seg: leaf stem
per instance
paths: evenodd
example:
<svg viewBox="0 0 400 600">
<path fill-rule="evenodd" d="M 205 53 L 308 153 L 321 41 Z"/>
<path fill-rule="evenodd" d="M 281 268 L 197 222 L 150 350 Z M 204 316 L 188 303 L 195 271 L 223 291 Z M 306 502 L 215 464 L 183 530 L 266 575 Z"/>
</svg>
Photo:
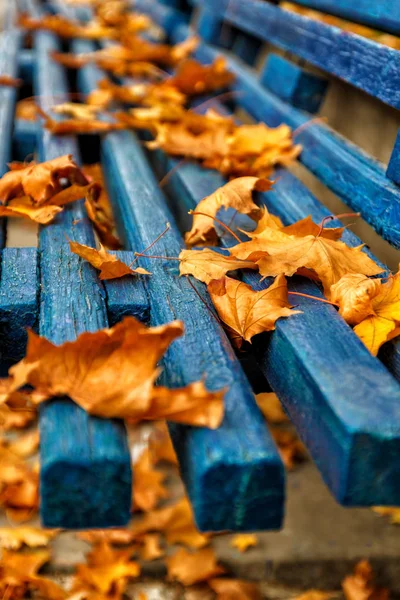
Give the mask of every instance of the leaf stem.
<svg viewBox="0 0 400 600">
<path fill-rule="evenodd" d="M 189 211 L 189 214 L 194 215 L 200 215 L 208 217 L 214 220 L 230 233 L 230 236 L 231 234 L 240 244 L 242 241 L 233 231 L 230 227 L 214 216 L 211 215 L 206 213 L 195 211 Z"/>
<path fill-rule="evenodd" d="M 140 253 L 135 252 L 136 258 L 128 266 L 130 267 L 137 261 L 140 256 L 145 256 L 144 252 L 146 252 L 152 247 L 167 233 L 170 228 L 170 225 L 167 221 L 166 227 L 164 231 L 146 248 Z"/>
<path fill-rule="evenodd" d="M 317 297 L 307 294 L 296 292 L 288 292 L 289 295 L 294 295 L 307 298 L 332 305 L 332 306 L 339 307 L 339 305 L 328 300 L 321 298 Z"/>
<path fill-rule="evenodd" d="M 320 229 L 316 237 L 318 237 L 321 235 L 325 225 L 328 221 L 336 220 L 344 218 L 359 217 L 361 213 L 356 213 L 352 212 L 354 213 L 344 213 L 336 215 L 331 215 L 327 216 L 322 220 L 320 225 Z"/>
</svg>

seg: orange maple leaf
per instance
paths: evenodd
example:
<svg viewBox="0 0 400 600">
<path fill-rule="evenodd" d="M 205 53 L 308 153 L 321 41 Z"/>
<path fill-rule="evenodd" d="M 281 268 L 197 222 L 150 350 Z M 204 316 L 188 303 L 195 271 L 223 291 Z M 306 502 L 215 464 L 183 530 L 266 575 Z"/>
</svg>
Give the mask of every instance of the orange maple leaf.
<svg viewBox="0 0 400 600">
<path fill-rule="evenodd" d="M 260 590 L 259 584 L 236 579 L 222 578 L 213 578 L 207 582 L 209 586 L 217 595 L 216 600 L 262 600 L 263 596 Z"/>
<path fill-rule="evenodd" d="M 213 280 L 217 280 L 224 276 L 227 272 L 239 269 L 246 269 L 257 270 L 257 265 L 251 261 L 244 261 L 238 260 L 231 256 L 227 256 L 223 254 L 213 251 L 210 249 L 206 248 L 200 251 L 196 250 L 184 250 L 179 254 L 180 264 L 180 275 L 192 275 L 198 280 L 208 284 Z"/>
<path fill-rule="evenodd" d="M 99 250 L 90 247 L 73 241 L 69 241 L 71 251 L 79 256 L 88 262 L 94 267 L 100 271 L 99 279 L 104 280 L 109 280 L 123 277 L 129 275 L 151 275 L 150 272 L 140 267 L 133 269 L 120 260 L 113 254 L 108 253 L 101 244 Z"/>
<path fill-rule="evenodd" d="M 389 596 L 389 591 L 386 589 L 377 587 L 374 583 L 374 574 L 370 563 L 366 560 L 362 560 L 355 566 L 354 573 L 348 576 L 343 580 L 342 585 L 343 590 L 346 600 L 388 600 Z"/>
<path fill-rule="evenodd" d="M 218 575 L 224 573 L 224 569 L 217 564 L 217 559 L 213 548 L 206 548 L 193 553 L 183 549 L 181 549 L 173 555 L 169 557 L 165 561 L 167 565 L 169 579 L 175 579 L 187 586 L 200 582 L 209 580 Z"/>
</svg>

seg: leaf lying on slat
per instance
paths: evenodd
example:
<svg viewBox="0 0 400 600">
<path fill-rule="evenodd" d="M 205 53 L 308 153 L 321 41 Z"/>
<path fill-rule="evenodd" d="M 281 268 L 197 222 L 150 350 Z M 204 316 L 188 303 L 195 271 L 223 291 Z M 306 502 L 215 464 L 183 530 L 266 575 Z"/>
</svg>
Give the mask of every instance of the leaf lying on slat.
<svg viewBox="0 0 400 600">
<path fill-rule="evenodd" d="M 120 260 L 114 255 L 107 252 L 101 244 L 99 250 L 98 250 L 70 240 L 70 248 L 72 253 L 76 254 L 88 262 L 94 267 L 100 271 L 99 279 L 104 280 L 109 280 L 123 277 L 129 275 L 152 275 L 149 271 L 140 267 L 133 269 Z"/>
<path fill-rule="evenodd" d="M 237 260 L 233 257 L 224 255 L 206 248 L 200 251 L 194 250 L 184 250 L 179 254 L 180 262 L 180 275 L 192 275 L 198 280 L 208 284 L 215 279 L 219 279 L 224 276 L 227 272 L 239 269 L 246 269 L 257 270 L 257 266 L 252 261 L 243 261 Z"/>
</svg>

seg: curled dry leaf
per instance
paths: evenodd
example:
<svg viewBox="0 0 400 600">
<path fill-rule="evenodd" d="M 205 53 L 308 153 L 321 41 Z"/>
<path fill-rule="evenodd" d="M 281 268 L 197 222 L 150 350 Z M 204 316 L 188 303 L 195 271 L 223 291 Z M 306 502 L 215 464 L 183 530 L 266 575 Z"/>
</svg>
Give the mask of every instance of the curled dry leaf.
<svg viewBox="0 0 400 600">
<path fill-rule="evenodd" d="M 23 459 L 31 456 L 38 450 L 40 438 L 39 437 L 39 429 L 35 429 L 31 431 L 22 435 L 21 435 L 9 444 L 9 449 Z"/>
<path fill-rule="evenodd" d="M 153 465 L 151 452 L 147 447 L 133 466 L 133 501 L 134 509 L 148 512 L 154 509 L 158 505 L 159 501 L 168 497 L 168 490 L 163 484 L 166 475 L 155 469 Z"/>
<path fill-rule="evenodd" d="M 239 534 L 234 536 L 234 537 L 231 541 L 231 545 L 242 553 L 247 551 L 249 548 L 254 547 L 258 545 L 258 537 L 254 534 Z"/>
<path fill-rule="evenodd" d="M 226 65 L 226 60 L 222 57 L 217 57 L 211 65 L 204 65 L 193 59 L 188 59 L 180 63 L 174 75 L 168 81 L 169 84 L 174 86 L 187 96 L 209 93 L 221 89 L 230 85 L 235 79 L 234 75 L 227 70 Z"/>
<path fill-rule="evenodd" d="M 74 161 L 71 155 L 66 155 L 52 160 L 37 164 L 33 163 L 26 165 L 22 163 L 12 163 L 11 170 L 2 177 L 0 181 L 0 202 L 3 204 L 9 203 L 12 199 L 28 197 L 30 198 L 34 206 L 39 206 L 49 203 L 54 205 L 58 203 L 53 199 L 60 193 L 65 192 L 63 183 L 67 180 L 71 186 L 86 186 L 88 182 L 82 171 Z"/>
<path fill-rule="evenodd" d="M 90 165 L 83 168 L 85 174 L 93 183 L 90 185 L 86 195 L 85 207 L 89 218 L 92 222 L 102 244 L 111 249 L 120 249 L 121 243 L 116 234 L 116 228 L 110 202 L 104 183 L 103 176 L 100 165 Z"/>
<path fill-rule="evenodd" d="M 331 288 L 333 296 L 339 304 L 342 316 L 351 324 L 356 325 L 354 331 L 375 357 L 381 346 L 386 342 L 400 335 L 400 271 L 388 279 L 387 283 L 382 283 L 380 279 L 372 280 L 360 275 L 352 277 L 342 277 L 338 283 Z"/>
<path fill-rule="evenodd" d="M 165 508 L 148 512 L 139 520 L 133 523 L 132 530 L 136 536 L 140 536 L 145 533 L 152 532 L 163 532 L 168 543 L 171 544 L 182 544 L 195 549 L 202 548 L 208 544 L 210 536 L 199 532 L 195 526 L 192 509 L 188 500 L 185 496 L 184 498 Z"/>
<path fill-rule="evenodd" d="M 390 517 L 391 524 L 400 525 L 400 507 L 374 507 L 373 510 L 376 513 L 381 516 L 386 516 Z"/>
<path fill-rule="evenodd" d="M 57 535 L 58 530 L 41 529 L 33 527 L 24 526 L 15 528 L 5 527 L 0 528 L 0 547 L 13 550 L 17 550 L 25 545 L 32 548 L 43 546 L 47 546 L 50 540 L 51 540 Z"/>
<path fill-rule="evenodd" d="M 103 120 L 93 118 L 91 119 L 73 118 L 60 121 L 53 119 L 48 115 L 44 121 L 44 127 L 54 135 L 87 134 L 94 134 L 98 135 L 107 133 L 118 130 L 125 129 L 125 127 L 121 122 L 101 121 Z"/>
<path fill-rule="evenodd" d="M 159 534 L 145 534 L 141 539 L 142 545 L 140 548 L 140 556 L 143 561 L 152 561 L 162 557 L 165 553 L 160 544 L 161 539 Z"/>
<path fill-rule="evenodd" d="M 343 580 L 342 585 L 343 590 L 346 600 L 388 600 L 389 596 L 389 591 L 386 589 L 377 587 L 374 583 L 374 574 L 370 563 L 366 560 L 362 560 L 355 566 L 354 573 L 348 576 Z"/>
<path fill-rule="evenodd" d="M 330 592 L 322 591 L 315 589 L 311 589 L 293 598 L 293 600 L 330 600 L 331 598 L 338 597 L 338 592 Z"/>
<path fill-rule="evenodd" d="M 181 549 L 173 555 L 165 559 L 168 571 L 168 578 L 172 580 L 177 580 L 186 586 L 205 581 L 224 573 L 224 569 L 217 564 L 217 559 L 213 548 L 206 548 L 193 553 L 183 549 Z"/>
<path fill-rule="evenodd" d="M 263 597 L 258 584 L 235 579 L 221 578 L 213 578 L 207 582 L 210 587 L 217 595 L 216 600 L 262 600 Z"/>
<path fill-rule="evenodd" d="M 11 201 L 7 206 L 0 205 L 0 217 L 11 217 L 26 218 L 43 225 L 47 224 L 54 220 L 54 219 L 58 213 L 62 212 L 62 208 L 58 206 L 48 205 L 37 207 L 32 205 L 30 198 L 26 197 L 22 197 Z"/>
<path fill-rule="evenodd" d="M 207 288 L 214 305 L 220 318 L 233 333 L 235 342 L 240 348 L 242 340 L 250 341 L 253 336 L 265 331 L 275 330 L 275 323 L 278 318 L 289 317 L 300 312 L 291 309 L 288 298 L 286 279 L 283 275 L 279 275 L 270 287 L 261 291 L 255 291 L 248 285 L 240 281 L 226 277 L 211 282 Z"/>
<path fill-rule="evenodd" d="M 38 474 L 27 465 L 20 457 L 3 444 L 0 448 L 0 504 L 6 511 L 12 520 L 20 522 L 26 521 L 30 519 L 38 508 L 39 503 L 38 484 Z"/>
<path fill-rule="evenodd" d="M 87 246 L 70 240 L 70 248 L 72 252 L 88 262 L 94 267 L 100 271 L 99 279 L 104 280 L 109 280 L 123 277 L 129 275 L 151 275 L 151 273 L 140 267 L 133 269 L 120 260 L 113 254 L 109 254 L 101 244 L 99 250 Z"/>
<path fill-rule="evenodd" d="M 196 250 L 184 250 L 179 254 L 180 262 L 180 275 L 192 275 L 197 279 L 207 284 L 214 280 L 219 279 L 224 276 L 227 272 L 239 269 L 248 269 L 257 270 L 257 266 L 252 261 L 242 261 L 206 248 L 200 251 Z"/>
<path fill-rule="evenodd" d="M 111 529 L 83 531 L 77 534 L 77 537 L 91 544 L 99 544 L 105 541 L 107 544 L 124 545 L 132 544 L 135 539 L 135 534 L 127 528 L 109 528 Z"/>
<path fill-rule="evenodd" d="M 202 382 L 195 382 L 184 388 L 171 390 L 161 387 L 155 388 L 154 383 L 159 374 L 157 363 L 174 339 L 183 334 L 183 324 L 178 321 L 159 327 L 149 328 L 132 317 L 128 317 L 114 327 L 93 333 L 85 332 L 73 342 L 67 342 L 58 347 L 29 330 L 26 357 L 10 369 L 10 392 L 25 385 L 30 385 L 35 389 L 30 399 L 37 404 L 56 396 L 68 396 L 87 411 L 98 416 L 126 418 L 136 422 L 142 420 L 166 418 L 189 424 L 217 428 L 222 420 L 224 391 L 209 392 Z"/>
<path fill-rule="evenodd" d="M 76 567 L 76 573 L 72 587 L 72 591 L 77 592 L 81 591 L 92 592 L 96 592 L 105 596 L 113 592 L 117 598 L 125 591 L 128 581 L 137 578 L 140 574 L 140 566 L 136 562 L 129 560 L 132 552 L 130 549 L 118 550 L 112 549 L 105 541 L 94 547 L 87 557 L 87 564 L 78 564 Z"/>
<path fill-rule="evenodd" d="M 260 209 L 253 201 L 252 195 L 254 191 L 266 191 L 270 189 L 272 184 L 270 181 L 253 177 L 243 177 L 231 181 L 214 192 L 214 193 L 200 201 L 196 208 L 195 213 L 204 213 L 210 216 L 204 216 L 204 214 L 194 214 L 192 229 L 186 234 L 185 239 L 187 245 L 191 246 L 204 243 L 215 244 L 217 240 L 213 219 L 221 208 L 231 208 L 254 219 L 260 216 Z"/>
<path fill-rule="evenodd" d="M 292 470 L 296 464 L 302 462 L 306 459 L 307 455 L 306 449 L 298 437 L 296 432 L 279 428 L 280 427 L 272 427 L 271 432 L 272 436 L 277 445 L 281 457 L 284 464 L 288 470 Z"/>
<path fill-rule="evenodd" d="M 99 108 L 91 105 L 71 102 L 65 102 L 67 103 L 58 104 L 52 107 L 52 112 L 56 114 L 61 115 L 68 116 L 78 120 L 93 120 L 99 112 Z"/>
<path fill-rule="evenodd" d="M 261 393 L 256 395 L 256 400 L 257 404 L 264 416 L 267 422 L 274 424 L 280 424 L 288 422 L 288 418 L 282 407 L 282 405 L 279 399 L 275 393 L 271 392 L 269 393 Z"/>
<path fill-rule="evenodd" d="M 331 286 L 338 282 L 343 276 L 349 273 L 358 273 L 366 275 L 375 275 L 381 273 L 382 269 L 363 251 L 363 246 L 352 248 L 348 247 L 345 243 L 317 235 L 289 235 L 285 232 L 267 228 L 258 235 L 254 234 L 251 241 L 239 244 L 230 249 L 232 255 L 243 260 L 251 260 L 258 264 L 261 275 L 265 277 L 284 274 L 290 277 L 303 267 L 315 271 L 323 285 L 325 294 L 329 299 Z"/>
</svg>

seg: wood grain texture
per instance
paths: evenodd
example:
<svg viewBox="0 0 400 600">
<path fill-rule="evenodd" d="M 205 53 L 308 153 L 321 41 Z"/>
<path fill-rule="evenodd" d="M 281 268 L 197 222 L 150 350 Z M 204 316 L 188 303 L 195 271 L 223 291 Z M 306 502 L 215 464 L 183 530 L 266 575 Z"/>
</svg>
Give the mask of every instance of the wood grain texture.
<svg viewBox="0 0 400 600">
<path fill-rule="evenodd" d="M 398 452 L 400 448 L 400 387 L 382 364 L 371 355 L 333 307 L 297 297 L 293 302 L 303 313 L 277 322 L 275 331 L 269 335 L 259 336 L 253 340 L 254 354 L 273 389 L 278 394 L 302 438 L 309 449 L 326 482 L 340 503 L 353 506 L 389 505 L 400 501 Z M 311 213 L 316 222 L 329 214 L 297 179 L 286 171 L 280 169 L 277 173 L 278 182 L 272 191 L 259 199 L 288 224 Z M 194 164 L 184 164 L 172 175 L 167 186 L 171 208 L 183 214 L 194 207 L 198 201 L 218 188 L 225 181 L 218 173 L 205 170 Z M 291 278 L 288 282 L 289 290 L 322 297 L 321 291 L 315 284 L 299 278 Z M 243 275 L 243 280 L 259 291 L 268 287 L 270 281 L 261 281 L 259 275 L 248 272 Z M 154 157 L 167 173 L 176 163 L 159 152 Z M 350 245 L 356 245 L 360 241 L 348 230 L 343 239 Z"/>
<path fill-rule="evenodd" d="M 317 113 L 324 99 L 329 82 L 325 79 L 306 71 L 286 58 L 271 52 L 268 57 L 267 62 L 260 76 L 260 83 L 281 99 L 299 109 L 307 112 L 313 114 Z M 237 56 L 241 57 L 234 52 Z"/>
<path fill-rule="evenodd" d="M 148 323 L 150 318 L 150 306 L 143 278 L 139 276 L 126 276 L 118 279 L 103 281 L 106 293 L 106 298 L 108 317 L 110 325 L 114 325 L 120 321 L 126 316 L 133 316 L 143 322 Z M 136 258 L 133 252 L 123 251 L 114 252 L 120 260 L 129 266 Z"/>
<path fill-rule="evenodd" d="M 7 164 L 12 160 L 12 147 L 13 123 L 16 99 L 17 97 L 17 91 L 14 87 L 0 86 L 0 178 L 8 171 Z M 7 75 L 13 77 L 18 77 L 18 55 L 22 41 L 21 33 L 15 29 L 4 30 L 0 35 L 0 75 Z M 0 219 L 0 249 L 4 247 L 5 243 L 5 239 L 6 219 Z"/>
<path fill-rule="evenodd" d="M 388 47 L 334 27 L 281 9 L 263 0 L 248 0 L 244 3 L 240 0 L 204 0 L 201 4 L 203 8 L 214 12 L 215 16 L 234 25 L 242 30 L 295 54 L 316 66 L 346 81 L 395 108 L 400 108 L 400 53 Z"/>
<path fill-rule="evenodd" d="M 400 5 L 394 0 L 357 0 L 357 3 L 350 0 L 291 0 L 297 4 L 309 7 L 324 12 L 336 15 L 345 19 L 362 23 L 382 31 L 387 31 L 399 35 L 400 33 Z"/>
<path fill-rule="evenodd" d="M 396 247 L 400 249 L 400 189 L 386 175 L 383 165 L 325 125 L 314 124 L 298 134 L 295 140 L 304 147 L 299 160 L 350 207 L 357 212 L 386 240 Z M 228 60 L 229 69 L 237 76 L 232 89 L 238 93 L 236 101 L 258 121 L 264 121 L 270 126 L 274 127 L 284 122 L 291 126 L 294 130 L 308 122 L 312 117 L 307 113 L 300 111 L 262 87 L 255 77 L 252 71 L 229 55 Z M 209 63 L 220 52 L 202 43 L 194 55 L 202 62 Z M 175 31 L 174 40 L 184 39 L 187 34 L 187 28 L 181 27 Z"/>
<path fill-rule="evenodd" d="M 44 525 L 51 527 L 76 528 L 103 527 L 127 524 L 130 514 L 131 492 L 131 476 L 130 457 L 123 423 L 91 417 L 68 399 L 56 399 L 42 406 L 40 413 L 41 455 L 41 517 Z M 40 317 L 39 333 L 57 344 L 73 339 L 84 331 L 95 331 L 108 325 L 104 290 L 94 269 L 69 250 L 68 238 L 94 247 L 94 237 L 82 201 L 65 208 L 54 223 L 41 229 L 39 242 L 41 277 Z M 41 97 L 41 107 L 47 112 L 52 105 L 68 99 L 67 82 L 62 68 L 50 59 L 49 53 L 60 48 L 53 34 L 42 32 L 35 35 L 35 48 L 37 55 L 37 65 L 35 81 L 35 94 Z M 78 146 L 72 137 L 57 138 L 44 129 L 40 142 L 40 160 L 48 160 L 68 153 L 79 159 Z M 37 16 L 37 6 L 30 0 L 31 15 Z"/>
<path fill-rule="evenodd" d="M 182 475 L 193 507 L 197 525 L 201 530 L 216 531 L 227 529 L 238 531 L 280 528 L 283 515 L 284 487 L 284 468 L 254 400 L 251 388 L 225 334 L 185 278 L 180 278 L 175 260 L 166 262 L 141 258 L 139 263 L 154 274 L 144 280 L 150 303 L 150 324 L 158 325 L 180 318 L 185 324 L 185 336 L 174 343 L 163 361 L 164 369 L 162 381 L 172 387 L 179 387 L 204 377 L 209 389 L 227 388 L 225 399 L 225 417 L 222 425 L 217 431 L 175 425 L 170 427 L 179 460 Z M 138 250 L 148 247 L 165 228 L 168 221 L 172 228 L 153 248 L 160 255 L 177 256 L 183 246 L 183 241 L 147 161 L 142 146 L 134 134 L 127 132 L 106 135 L 102 143 L 102 163 L 120 234 L 127 248 Z M 101 76 L 101 70 L 92 66 L 87 66 L 80 70 L 78 79 L 81 93 L 88 94 Z M 79 49 L 90 49 L 80 41 Z"/>
<path fill-rule="evenodd" d="M 24 357 L 25 353 L 27 337 L 27 328 L 37 329 L 39 309 L 39 289 L 38 252 L 36 248 L 5 248 L 2 253 L 2 270 L 0 284 L 0 337 L 1 351 L 0 366 L 1 376 L 6 376 L 9 367 Z"/>
</svg>

